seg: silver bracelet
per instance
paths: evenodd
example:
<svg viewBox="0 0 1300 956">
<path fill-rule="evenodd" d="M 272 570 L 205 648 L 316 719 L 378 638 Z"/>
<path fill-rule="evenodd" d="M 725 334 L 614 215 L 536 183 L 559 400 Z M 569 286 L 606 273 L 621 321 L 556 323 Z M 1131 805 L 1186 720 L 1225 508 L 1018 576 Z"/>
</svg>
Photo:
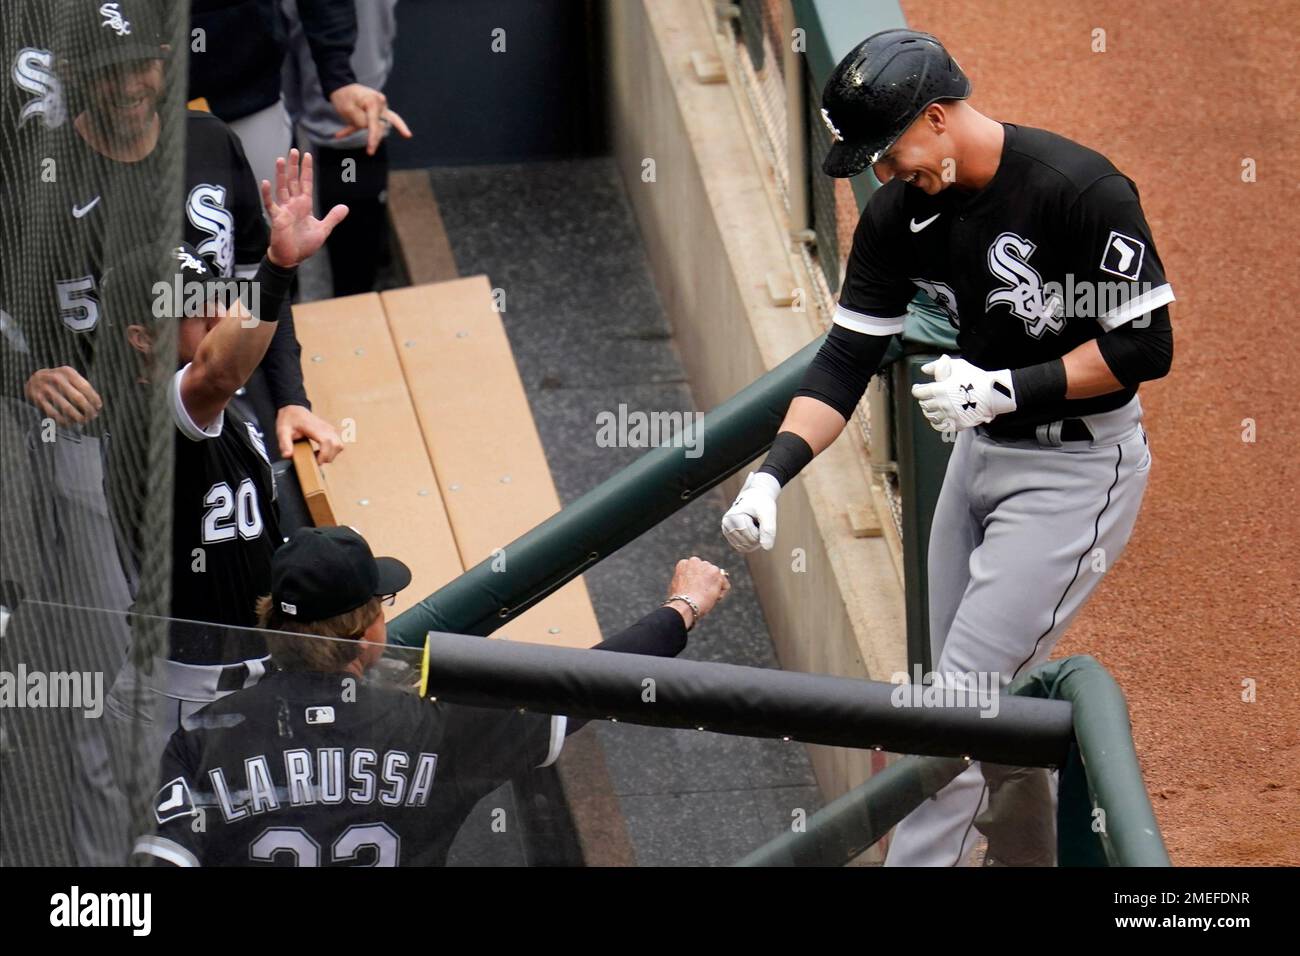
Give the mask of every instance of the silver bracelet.
<svg viewBox="0 0 1300 956">
<path fill-rule="evenodd" d="M 701 616 L 701 613 L 697 603 L 691 598 L 684 594 L 674 594 L 664 601 L 662 606 L 667 606 L 674 601 L 682 601 L 691 609 L 693 616 L 692 623 L 687 629 L 689 632 L 697 624 Z"/>
</svg>

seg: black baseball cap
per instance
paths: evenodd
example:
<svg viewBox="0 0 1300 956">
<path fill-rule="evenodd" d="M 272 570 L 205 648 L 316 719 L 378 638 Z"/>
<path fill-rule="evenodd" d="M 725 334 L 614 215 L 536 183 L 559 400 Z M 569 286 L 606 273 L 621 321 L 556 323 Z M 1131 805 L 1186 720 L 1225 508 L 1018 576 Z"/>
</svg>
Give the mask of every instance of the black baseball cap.
<svg viewBox="0 0 1300 956">
<path fill-rule="evenodd" d="M 300 528 L 274 553 L 272 560 L 272 599 L 277 610 L 297 621 L 312 622 L 334 617 L 362 607 L 374 597 L 394 594 L 409 585 L 412 573 L 404 563 L 392 557 L 375 558 L 368 544 L 360 534 L 348 527 Z"/>
<path fill-rule="evenodd" d="M 166 59 L 170 53 L 163 27 L 162 3 L 157 0 L 72 0 L 70 8 L 72 42 L 68 51 L 68 58 L 83 69 L 94 70 L 117 64 L 147 59 Z"/>
<path fill-rule="evenodd" d="M 107 313 L 112 318 L 120 318 L 120 326 L 205 314 L 193 311 L 200 304 L 189 299 L 190 283 L 205 283 L 207 296 L 202 302 L 204 311 L 217 290 L 212 284 L 216 277 L 211 267 L 194 246 L 185 242 L 172 246 L 157 241 L 125 252 L 120 259 L 109 259 L 101 281 Z M 159 294 L 158 283 L 164 284 L 170 293 L 179 282 L 182 295 L 180 302 Z"/>
<path fill-rule="evenodd" d="M 969 98 L 972 84 L 936 36 L 907 29 L 892 29 L 873 34 L 854 48 L 836 67 L 823 90 L 821 117 L 833 142 L 823 161 L 823 172 L 832 177 L 849 178 L 876 164 L 928 105 L 940 100 Z"/>
</svg>

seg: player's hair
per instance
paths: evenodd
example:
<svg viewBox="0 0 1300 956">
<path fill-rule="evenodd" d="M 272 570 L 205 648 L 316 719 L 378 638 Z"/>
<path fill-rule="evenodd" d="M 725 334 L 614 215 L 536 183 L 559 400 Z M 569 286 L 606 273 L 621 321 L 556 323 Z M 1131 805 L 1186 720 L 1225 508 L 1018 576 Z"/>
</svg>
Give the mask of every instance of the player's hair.
<svg viewBox="0 0 1300 956">
<path fill-rule="evenodd" d="M 273 660 L 281 669 L 332 672 L 344 670 L 361 653 L 360 637 L 382 612 L 382 602 L 377 596 L 358 608 L 330 618 L 312 622 L 301 622 L 281 612 L 268 594 L 257 599 L 256 612 L 259 627 L 269 630 L 266 639 Z M 320 640 L 293 638 L 290 633 L 333 639 Z"/>
</svg>

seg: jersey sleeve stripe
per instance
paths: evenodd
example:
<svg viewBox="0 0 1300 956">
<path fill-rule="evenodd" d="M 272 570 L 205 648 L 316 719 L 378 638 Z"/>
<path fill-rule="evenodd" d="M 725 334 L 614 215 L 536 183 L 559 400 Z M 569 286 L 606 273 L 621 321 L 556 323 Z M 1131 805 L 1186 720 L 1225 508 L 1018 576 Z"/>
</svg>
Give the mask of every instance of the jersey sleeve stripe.
<svg viewBox="0 0 1300 956">
<path fill-rule="evenodd" d="M 563 747 L 566 736 L 567 724 L 567 716 L 557 715 L 551 717 L 550 738 L 547 754 L 543 762 L 538 767 L 546 767 L 552 765 L 558 758 Z"/>
<path fill-rule="evenodd" d="M 849 330 L 874 335 L 892 335 L 903 332 L 905 315 L 890 317 L 881 317 L 853 311 L 841 305 L 837 305 L 833 317 L 833 323 Z"/>
<path fill-rule="evenodd" d="M 153 856 L 177 867 L 196 868 L 200 867 L 200 863 L 193 853 L 175 842 L 159 836 L 139 837 L 132 851 L 136 854 Z"/>
<path fill-rule="evenodd" d="M 1147 291 L 1138 296 L 1107 312 L 1097 321 L 1107 331 L 1111 331 L 1137 317 L 1176 300 L 1169 282 Z"/>
<path fill-rule="evenodd" d="M 191 366 L 187 364 L 175 374 L 170 392 L 173 421 L 184 436 L 196 442 L 220 437 L 224 422 L 224 410 L 207 429 L 200 428 L 192 419 L 183 404 L 180 391 L 182 378 Z"/>
</svg>

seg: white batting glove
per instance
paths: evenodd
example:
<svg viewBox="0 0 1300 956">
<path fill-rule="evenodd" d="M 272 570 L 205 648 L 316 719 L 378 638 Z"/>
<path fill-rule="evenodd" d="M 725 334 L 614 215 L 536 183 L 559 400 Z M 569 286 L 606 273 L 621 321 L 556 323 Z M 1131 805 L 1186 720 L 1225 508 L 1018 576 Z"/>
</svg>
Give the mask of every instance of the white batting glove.
<svg viewBox="0 0 1300 956">
<path fill-rule="evenodd" d="M 990 421 L 997 416 L 1017 409 L 1009 368 L 991 372 L 979 368 L 963 359 L 944 356 L 923 366 L 922 371 L 935 377 L 934 383 L 913 385 L 912 392 L 926 418 L 937 431 L 961 431 Z"/>
<path fill-rule="evenodd" d="M 781 485 L 773 475 L 763 472 L 751 472 L 732 506 L 722 518 L 721 526 L 724 536 L 732 547 L 739 552 L 750 552 L 761 546 L 765 550 L 771 550 L 774 546 L 776 530 L 776 500 L 781 490 Z"/>
</svg>

